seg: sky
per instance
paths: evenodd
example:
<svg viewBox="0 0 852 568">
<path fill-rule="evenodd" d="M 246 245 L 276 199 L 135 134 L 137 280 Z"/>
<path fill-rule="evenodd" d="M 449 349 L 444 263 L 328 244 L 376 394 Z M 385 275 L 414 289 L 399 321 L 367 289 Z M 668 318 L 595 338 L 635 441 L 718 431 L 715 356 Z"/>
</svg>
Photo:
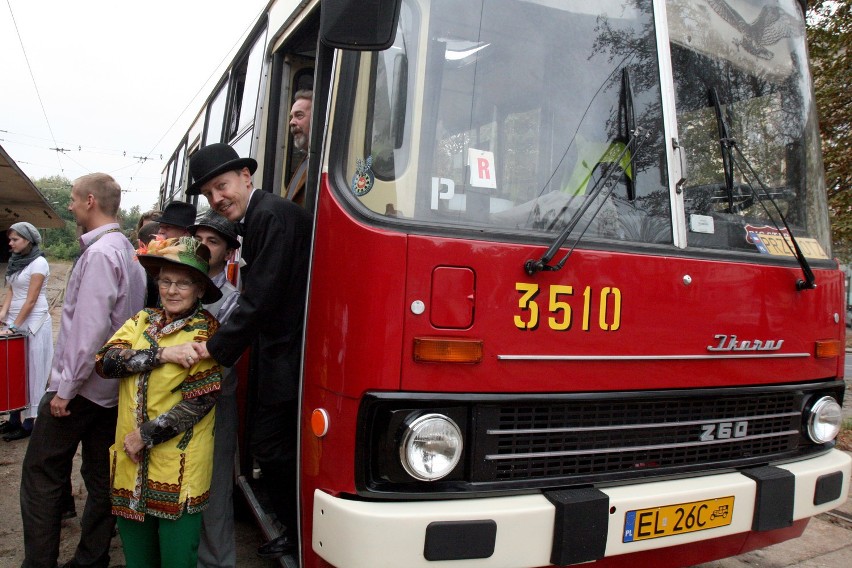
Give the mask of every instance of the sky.
<svg viewBox="0 0 852 568">
<path fill-rule="evenodd" d="M 132 2 L 125 0 L 0 0 L 0 144 L 32 180 L 59 174 L 72 180 L 91 172 L 107 172 L 122 186 L 122 208 L 129 209 L 138 204 L 143 211 L 155 206 L 162 169 L 268 0 L 152 0 Z"/>
</svg>

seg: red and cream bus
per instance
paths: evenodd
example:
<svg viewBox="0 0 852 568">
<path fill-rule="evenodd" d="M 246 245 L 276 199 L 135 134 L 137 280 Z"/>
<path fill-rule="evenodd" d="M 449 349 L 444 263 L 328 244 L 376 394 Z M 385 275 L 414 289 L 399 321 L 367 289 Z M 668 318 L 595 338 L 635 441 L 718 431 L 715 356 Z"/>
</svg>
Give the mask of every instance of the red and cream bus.
<svg viewBox="0 0 852 568">
<path fill-rule="evenodd" d="M 849 493 L 850 457 L 835 448 L 844 384 L 844 276 L 832 258 L 816 116 L 805 42 L 804 3 L 793 0 L 323 0 L 271 1 L 172 157 L 163 177 L 162 201 L 185 198 L 187 156 L 209 142 L 226 142 L 259 162 L 254 185 L 281 195 L 299 159 L 288 136 L 288 111 L 296 89 L 314 88 L 306 206 L 315 220 L 302 367 L 300 473 L 300 552 L 289 561 L 308 567 L 532 567 L 592 562 L 604 566 L 688 566 L 799 536 L 812 516 L 839 506 Z M 252 497 L 251 458 L 242 455 L 240 484 Z M 252 496 L 267 532 L 276 530 Z"/>
</svg>

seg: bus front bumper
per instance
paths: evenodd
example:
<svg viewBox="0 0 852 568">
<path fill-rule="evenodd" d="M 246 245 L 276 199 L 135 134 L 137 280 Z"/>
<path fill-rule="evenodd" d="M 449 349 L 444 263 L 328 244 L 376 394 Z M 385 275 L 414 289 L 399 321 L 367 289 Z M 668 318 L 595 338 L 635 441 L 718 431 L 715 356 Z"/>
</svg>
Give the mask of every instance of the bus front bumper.
<svg viewBox="0 0 852 568">
<path fill-rule="evenodd" d="M 570 490 L 531 495 L 434 501 L 370 502 L 337 498 L 317 489 L 314 494 L 312 549 L 331 565 L 342 567 L 387 568 L 439 566 L 528 567 L 575 563 L 695 542 L 752 531 L 774 530 L 840 506 L 848 495 L 852 457 L 834 449 L 828 453 L 807 460 L 725 474 L 594 489 Z"/>
</svg>

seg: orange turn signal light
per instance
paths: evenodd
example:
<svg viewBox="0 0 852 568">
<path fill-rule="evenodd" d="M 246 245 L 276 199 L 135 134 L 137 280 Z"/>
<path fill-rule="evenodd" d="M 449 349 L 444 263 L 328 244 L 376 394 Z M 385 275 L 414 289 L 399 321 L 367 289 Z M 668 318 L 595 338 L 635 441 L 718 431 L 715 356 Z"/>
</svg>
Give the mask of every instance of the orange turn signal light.
<svg viewBox="0 0 852 568">
<path fill-rule="evenodd" d="M 842 346 L 840 340 L 824 340 L 820 341 L 816 341 L 816 345 L 815 354 L 816 358 L 827 358 L 838 357 L 842 351 Z"/>
<path fill-rule="evenodd" d="M 414 338 L 414 344 L 413 357 L 416 362 L 439 362 L 462 363 L 478 363 L 482 362 L 483 340 L 461 339 L 450 339 Z"/>
<path fill-rule="evenodd" d="M 329 417 L 327 411 L 324 409 L 320 408 L 314 410 L 311 415 L 311 429 L 315 436 L 319 438 L 323 437 L 327 434 L 329 426 Z"/>
</svg>

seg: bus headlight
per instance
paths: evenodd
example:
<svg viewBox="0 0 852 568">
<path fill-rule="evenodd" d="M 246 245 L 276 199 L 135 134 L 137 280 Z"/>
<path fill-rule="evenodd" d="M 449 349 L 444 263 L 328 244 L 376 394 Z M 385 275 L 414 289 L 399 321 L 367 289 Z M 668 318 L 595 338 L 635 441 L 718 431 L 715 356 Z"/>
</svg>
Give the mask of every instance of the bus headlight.
<svg viewBox="0 0 852 568">
<path fill-rule="evenodd" d="M 833 397 L 828 396 L 824 396 L 815 403 L 811 407 L 806 418 L 807 429 L 808 435 L 812 441 L 821 444 L 832 441 L 839 433 L 841 422 L 841 407 Z"/>
<path fill-rule="evenodd" d="M 414 478 L 424 481 L 433 481 L 441 479 L 451 473 L 460 460 L 463 447 L 463 439 L 460 429 L 452 419 L 440 414 L 427 414 L 417 418 L 406 427 L 400 447 L 400 460 L 406 472 Z"/>
</svg>

